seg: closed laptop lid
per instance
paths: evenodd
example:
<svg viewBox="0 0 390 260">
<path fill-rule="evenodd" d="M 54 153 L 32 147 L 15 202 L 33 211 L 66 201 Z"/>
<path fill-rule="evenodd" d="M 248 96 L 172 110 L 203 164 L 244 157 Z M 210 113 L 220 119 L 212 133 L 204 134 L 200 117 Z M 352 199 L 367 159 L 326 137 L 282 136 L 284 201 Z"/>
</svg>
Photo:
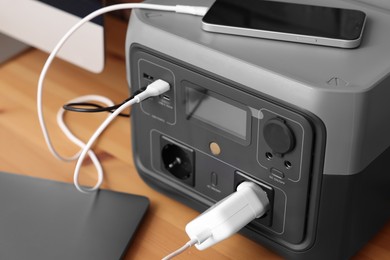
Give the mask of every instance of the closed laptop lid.
<svg viewBox="0 0 390 260">
<path fill-rule="evenodd" d="M 0 172 L 0 259 L 16 260 L 23 259 L 38 259 L 42 260 L 49 259 L 90 259 L 97 260 L 118 259 L 122 258 L 142 219 L 149 205 L 149 201 L 146 197 L 103 190 L 88 194 L 84 194 L 77 191 L 72 184 L 63 183 L 13 174 L 9 174 Z"/>
</svg>

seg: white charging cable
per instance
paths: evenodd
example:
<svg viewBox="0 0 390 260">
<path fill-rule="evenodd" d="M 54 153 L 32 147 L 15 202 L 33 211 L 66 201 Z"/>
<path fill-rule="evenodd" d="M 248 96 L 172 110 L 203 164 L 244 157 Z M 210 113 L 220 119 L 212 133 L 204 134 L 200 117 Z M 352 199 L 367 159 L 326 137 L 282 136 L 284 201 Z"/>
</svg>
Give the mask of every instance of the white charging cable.
<svg viewBox="0 0 390 260">
<path fill-rule="evenodd" d="M 57 54 L 66 42 L 82 25 L 96 17 L 109 12 L 126 9 L 145 9 L 165 11 L 202 16 L 207 12 L 208 8 L 206 7 L 187 6 L 179 5 L 172 6 L 137 3 L 129 3 L 125 4 L 120 4 L 104 7 L 93 12 L 82 19 L 71 28 L 60 40 L 50 54 L 44 65 L 39 78 L 37 90 L 37 110 L 40 126 L 46 143 L 50 151 L 57 159 L 65 161 L 73 160 L 79 157 L 84 153 L 81 151 L 72 157 L 64 157 L 57 152 L 53 145 L 47 129 L 46 123 L 45 123 L 42 103 L 44 81 L 49 68 L 51 65 Z M 102 182 L 103 178 L 103 170 L 94 153 L 88 153 L 98 171 L 98 183 L 93 188 L 84 190 L 78 185 L 78 181 L 74 181 L 77 188 L 84 192 L 94 190 L 98 188 Z M 76 144 L 80 147 L 85 147 L 84 143 L 78 140 Z M 123 105 L 122 110 L 131 105 L 130 101 Z M 75 173 L 74 180 L 78 180 L 78 174 Z M 86 150 L 85 154 L 89 152 Z"/>
<path fill-rule="evenodd" d="M 60 128 L 67 138 L 81 149 L 87 145 L 73 133 L 71 131 L 65 123 L 64 118 L 66 111 L 62 106 L 57 113 L 57 123 Z M 101 103 L 109 107 L 115 104 L 109 99 L 105 97 L 97 95 L 87 95 L 85 96 L 81 96 L 71 100 L 69 102 L 73 103 L 74 102 L 86 102 L 90 101 L 97 102 Z M 103 180 L 103 169 L 101 164 L 95 153 L 91 150 L 89 150 L 88 155 L 95 166 L 97 173 L 97 182 L 96 186 L 100 186 Z M 62 160 L 67 161 L 73 161 L 78 159 L 82 150 L 69 157 L 61 156 Z M 79 186 L 77 181 L 77 186 Z"/>
<path fill-rule="evenodd" d="M 161 95 L 170 89 L 169 84 L 162 80 L 158 80 L 149 85 L 144 92 L 142 92 L 123 104 L 111 114 L 104 121 L 94 133 L 86 144 L 79 139 L 68 129 L 63 121 L 64 110 L 60 110 L 57 116 L 58 123 L 68 138 L 82 149 L 72 157 L 63 157 L 55 150 L 48 133 L 43 113 L 42 102 L 43 84 L 48 70 L 55 57 L 61 48 L 72 34 L 85 23 L 102 14 L 117 10 L 137 8 L 176 12 L 202 16 L 207 12 L 208 8 L 204 7 L 182 6 L 171 6 L 147 4 L 132 4 L 121 4 L 105 7 L 92 13 L 81 20 L 66 33 L 56 46 L 49 56 L 41 72 L 38 83 L 37 98 L 37 106 L 39 122 L 47 145 L 52 154 L 59 159 L 67 161 L 77 159 L 77 162 L 74 173 L 74 182 L 77 189 L 82 192 L 87 192 L 95 190 L 99 188 L 103 180 L 103 171 L 101 165 L 96 156 L 90 149 L 96 140 L 105 129 L 115 118 L 119 114 L 124 110 L 133 104 L 138 103 L 149 97 Z M 238 231 L 254 219 L 263 215 L 268 211 L 269 203 L 266 192 L 261 189 L 261 187 L 251 182 L 244 182 L 237 187 L 237 191 L 212 207 L 191 222 L 187 224 L 186 231 L 190 239 L 185 245 L 171 254 L 164 258 L 164 260 L 170 259 L 194 245 L 201 250 L 205 249 L 227 238 Z M 79 172 L 83 161 L 88 153 L 98 171 L 98 180 L 96 185 L 91 188 L 85 188 L 80 186 L 78 182 Z M 73 101 L 85 101 L 84 97 Z M 107 105 L 111 105 L 111 101 L 106 100 L 103 103 L 107 101 Z"/>
<path fill-rule="evenodd" d="M 181 253 L 194 244 L 198 250 L 203 250 L 229 237 L 237 232 L 251 221 L 264 215 L 269 210 L 269 200 L 265 191 L 258 185 L 252 182 L 246 181 L 237 186 L 238 190 L 211 207 L 206 211 L 186 225 L 186 232 L 190 239 L 183 247 L 162 259 L 164 260 L 168 260 Z"/>
<path fill-rule="evenodd" d="M 147 86 L 146 90 L 137 95 L 133 98 L 123 104 L 107 117 L 90 138 L 89 140 L 82 149 L 77 161 L 76 166 L 74 172 L 74 183 L 77 189 L 82 192 L 89 192 L 98 189 L 101 184 L 103 179 L 99 179 L 97 183 L 94 187 L 90 188 L 85 188 L 79 185 L 78 180 L 81 167 L 86 155 L 94 143 L 100 135 L 113 120 L 122 112 L 127 108 L 146 99 L 150 97 L 158 96 L 170 90 L 170 84 L 160 79 L 159 79 Z"/>
</svg>

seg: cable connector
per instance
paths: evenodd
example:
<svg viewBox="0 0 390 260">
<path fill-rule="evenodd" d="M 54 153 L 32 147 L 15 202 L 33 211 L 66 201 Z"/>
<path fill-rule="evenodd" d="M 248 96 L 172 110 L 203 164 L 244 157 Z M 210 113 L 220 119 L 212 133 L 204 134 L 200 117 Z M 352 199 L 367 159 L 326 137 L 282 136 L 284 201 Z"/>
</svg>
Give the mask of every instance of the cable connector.
<svg viewBox="0 0 390 260">
<path fill-rule="evenodd" d="M 150 97 L 158 96 L 170 90 L 170 86 L 168 82 L 164 81 L 165 80 L 158 79 L 146 87 L 145 91 L 144 91 L 134 97 L 134 98 L 137 104 L 144 100 Z"/>
<path fill-rule="evenodd" d="M 195 239 L 200 242 L 195 245 L 198 250 L 203 250 L 229 237 L 237 232 L 251 221 L 264 215 L 267 211 L 269 207 L 269 200 L 265 191 L 258 185 L 252 182 L 247 181 L 242 183 L 237 187 L 237 191 L 216 204 L 210 208 L 198 217 L 186 225 L 186 232 L 191 239 Z M 207 233 L 208 237 L 203 236 Z"/>
<path fill-rule="evenodd" d="M 176 6 L 176 13 L 192 14 L 193 15 L 200 16 L 204 16 L 207 12 L 210 9 L 207 7 L 195 6 L 177 5 Z"/>
</svg>

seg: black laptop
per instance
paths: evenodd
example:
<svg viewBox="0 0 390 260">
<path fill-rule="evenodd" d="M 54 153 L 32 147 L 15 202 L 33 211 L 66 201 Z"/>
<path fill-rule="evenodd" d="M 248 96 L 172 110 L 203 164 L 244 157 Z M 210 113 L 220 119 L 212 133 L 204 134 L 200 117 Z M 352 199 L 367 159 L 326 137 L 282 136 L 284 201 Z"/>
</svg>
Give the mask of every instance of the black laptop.
<svg viewBox="0 0 390 260">
<path fill-rule="evenodd" d="M 35 259 L 44 260 L 48 259 L 53 260 L 87 259 L 99 260 L 118 259 L 122 258 L 142 219 L 149 205 L 149 200 L 145 197 L 103 190 L 88 194 L 83 194 L 76 190 L 72 184 L 63 183 L 0 172 L 0 259 L 15 260 Z"/>
</svg>

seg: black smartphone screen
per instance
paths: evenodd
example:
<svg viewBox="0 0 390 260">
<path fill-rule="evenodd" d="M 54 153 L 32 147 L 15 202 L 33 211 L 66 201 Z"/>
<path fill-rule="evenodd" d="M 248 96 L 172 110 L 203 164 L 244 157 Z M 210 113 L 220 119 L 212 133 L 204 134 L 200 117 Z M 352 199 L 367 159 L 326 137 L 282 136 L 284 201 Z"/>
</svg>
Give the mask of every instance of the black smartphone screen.
<svg viewBox="0 0 390 260">
<path fill-rule="evenodd" d="M 345 40 L 354 40 L 359 38 L 365 21 L 365 13 L 361 11 L 356 10 L 299 4 L 261 0 L 217 0 L 203 18 L 203 22 L 210 24 L 214 24 L 224 26 L 266 31 L 330 38 Z"/>
</svg>

